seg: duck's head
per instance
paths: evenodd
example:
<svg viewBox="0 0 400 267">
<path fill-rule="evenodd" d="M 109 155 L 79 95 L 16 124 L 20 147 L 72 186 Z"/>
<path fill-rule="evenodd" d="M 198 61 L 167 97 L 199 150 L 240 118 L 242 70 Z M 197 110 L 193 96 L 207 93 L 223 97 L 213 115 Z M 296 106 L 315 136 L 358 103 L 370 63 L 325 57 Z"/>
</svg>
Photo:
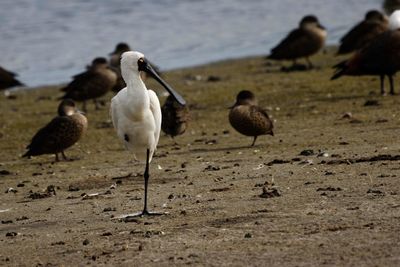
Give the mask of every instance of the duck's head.
<svg viewBox="0 0 400 267">
<path fill-rule="evenodd" d="M 161 78 L 153 68 L 150 63 L 146 60 L 144 55 L 142 53 L 135 51 L 129 51 L 123 53 L 121 57 L 121 69 L 122 75 L 126 83 L 129 84 L 130 76 L 128 73 L 132 73 L 140 78 L 139 72 L 142 71 L 147 73 L 157 81 L 168 91 L 170 95 L 172 95 L 179 104 L 184 105 L 186 104 L 185 100 L 171 87 Z"/>
<path fill-rule="evenodd" d="M 371 10 L 367 12 L 365 16 L 365 20 L 370 21 L 384 21 L 386 20 L 386 16 L 379 11 L 377 10 Z"/>
<path fill-rule="evenodd" d="M 98 57 L 96 58 L 92 61 L 91 68 L 97 69 L 98 68 L 106 68 L 108 67 L 108 63 L 106 59 L 107 58 L 102 57 Z"/>
<path fill-rule="evenodd" d="M 78 110 L 73 100 L 69 99 L 65 99 L 59 104 L 58 109 L 58 115 L 61 116 L 69 116 L 74 114 L 79 111 Z"/>
<path fill-rule="evenodd" d="M 130 51 L 131 49 L 127 43 L 122 42 L 117 44 L 114 51 L 109 54 L 109 55 L 118 54 L 122 54 L 124 52 Z"/>
<path fill-rule="evenodd" d="M 299 24 L 301 28 L 316 27 L 322 30 L 325 30 L 325 27 L 320 24 L 317 17 L 314 15 L 308 15 L 304 17 L 303 17 Z"/>
<path fill-rule="evenodd" d="M 92 61 L 92 65 L 96 65 L 107 64 L 107 62 L 106 58 L 102 57 L 98 57 L 96 58 Z"/>
<path fill-rule="evenodd" d="M 257 101 L 254 94 L 251 91 L 247 90 L 243 90 L 239 92 L 236 98 L 236 102 L 231 108 L 238 105 L 257 105 Z"/>
</svg>

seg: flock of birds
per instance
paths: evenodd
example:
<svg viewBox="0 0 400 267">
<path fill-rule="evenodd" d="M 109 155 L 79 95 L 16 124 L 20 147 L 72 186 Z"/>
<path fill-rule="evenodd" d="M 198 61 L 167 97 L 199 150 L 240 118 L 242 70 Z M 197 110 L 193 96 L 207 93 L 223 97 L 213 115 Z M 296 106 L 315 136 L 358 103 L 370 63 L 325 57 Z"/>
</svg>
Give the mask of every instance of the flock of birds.
<svg viewBox="0 0 400 267">
<path fill-rule="evenodd" d="M 76 143 L 87 129 L 87 120 L 83 113 L 78 110 L 74 102 L 83 102 L 83 110 L 86 111 L 86 101 L 93 100 L 98 109 L 98 98 L 113 90 L 116 94 L 111 101 L 110 112 L 113 124 L 119 138 L 126 148 L 132 152 L 135 158 L 145 163 L 144 180 L 145 184 L 144 211 L 128 216 L 157 215 L 161 213 L 153 213 L 147 210 L 147 192 L 149 177 L 149 166 L 158 143 L 161 129 L 167 134 L 173 137 L 185 132 L 189 118 L 189 111 L 182 96 L 163 80 L 155 67 L 140 52 L 132 51 L 126 43 L 120 43 L 110 55 L 109 63 L 104 57 L 94 59 L 85 72 L 75 75 L 70 83 L 60 90 L 64 93 L 58 108 L 58 116 L 37 132 L 28 146 L 28 151 L 22 156 L 27 157 L 45 154 L 55 154 L 58 162 L 60 153 L 66 159 L 64 151 Z M 400 68 L 400 11 L 395 11 L 389 19 L 379 11 L 373 10 L 367 13 L 364 20 L 355 26 L 341 39 L 337 54 L 353 53 L 348 59 L 335 65 L 336 70 L 331 79 L 336 79 L 344 75 L 378 75 L 381 80 L 381 93 L 385 94 L 383 77 L 388 76 L 390 84 L 390 94 L 394 94 L 393 76 Z M 314 67 L 309 58 L 324 47 L 327 34 L 325 29 L 314 15 L 308 15 L 301 20 L 298 28 L 293 30 L 273 49 L 267 58 L 273 60 L 290 60 L 294 63 L 288 70 L 310 69 Z M 243 90 L 237 95 L 235 104 L 230 108 L 229 121 L 233 128 L 243 135 L 253 137 L 252 147 L 259 135 L 273 135 L 273 123 L 265 110 L 258 106 L 256 98 L 251 91 Z M 169 95 L 162 108 L 155 92 L 147 88 L 144 82 L 149 75 L 168 91 Z M 23 85 L 16 78 L 15 74 L 0 67 L 0 89 Z M 301 65 L 296 62 L 301 58 L 305 58 L 308 65 Z"/>
</svg>

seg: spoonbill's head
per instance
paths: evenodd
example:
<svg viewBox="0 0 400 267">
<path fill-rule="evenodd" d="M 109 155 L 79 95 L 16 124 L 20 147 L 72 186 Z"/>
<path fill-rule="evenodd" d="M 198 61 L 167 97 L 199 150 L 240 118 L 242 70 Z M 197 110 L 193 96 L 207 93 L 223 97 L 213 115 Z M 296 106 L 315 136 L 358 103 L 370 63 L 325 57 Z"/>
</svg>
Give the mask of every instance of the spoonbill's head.
<svg viewBox="0 0 400 267">
<path fill-rule="evenodd" d="M 142 53 L 134 51 L 126 51 L 128 52 L 124 52 L 121 56 L 121 69 L 125 69 L 130 71 L 132 72 L 139 73 L 139 59 L 143 59 L 144 61 L 144 56 Z"/>
<path fill-rule="evenodd" d="M 180 95 L 161 78 L 146 59 L 142 53 L 135 51 L 129 51 L 123 53 L 121 57 L 121 67 L 122 73 L 131 71 L 139 76 L 139 72 L 142 71 L 147 73 L 162 85 L 169 93 L 169 94 L 173 96 L 179 104 L 184 105 L 187 104 L 181 95 Z"/>
</svg>

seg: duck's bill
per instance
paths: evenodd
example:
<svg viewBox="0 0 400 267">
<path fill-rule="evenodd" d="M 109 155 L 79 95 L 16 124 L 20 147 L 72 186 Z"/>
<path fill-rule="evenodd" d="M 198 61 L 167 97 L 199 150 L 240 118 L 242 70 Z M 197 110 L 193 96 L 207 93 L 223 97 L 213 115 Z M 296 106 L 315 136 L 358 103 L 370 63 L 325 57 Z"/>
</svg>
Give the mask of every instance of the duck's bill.
<svg viewBox="0 0 400 267">
<path fill-rule="evenodd" d="M 318 27 L 323 30 L 327 30 L 326 29 L 323 25 L 319 24 L 318 23 Z"/>
<path fill-rule="evenodd" d="M 186 105 L 186 102 L 182 96 L 178 93 L 171 87 L 162 79 L 148 62 L 144 60 L 144 63 L 141 65 L 139 70 L 143 71 L 149 74 L 150 75 L 157 81 L 168 91 L 170 95 L 172 95 L 177 102 L 181 105 L 183 106 Z"/>
</svg>

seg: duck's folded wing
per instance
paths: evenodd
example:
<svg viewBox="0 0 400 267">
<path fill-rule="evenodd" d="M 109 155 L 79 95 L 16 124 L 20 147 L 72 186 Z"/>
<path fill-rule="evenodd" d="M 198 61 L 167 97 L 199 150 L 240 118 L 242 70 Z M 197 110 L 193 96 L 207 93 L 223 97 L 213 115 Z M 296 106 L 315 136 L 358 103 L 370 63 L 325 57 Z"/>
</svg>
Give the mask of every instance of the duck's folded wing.
<svg viewBox="0 0 400 267">
<path fill-rule="evenodd" d="M 64 116 L 60 116 L 55 118 L 45 126 L 38 131 L 34 136 L 31 142 L 27 147 L 29 149 L 34 149 L 32 150 L 38 149 L 41 147 L 52 146 L 57 144 L 64 135 L 68 134 L 68 130 L 72 122 L 71 122 L 70 118 Z"/>
<path fill-rule="evenodd" d="M 308 37 L 306 33 L 303 29 L 296 29 L 292 31 L 278 44 L 278 45 L 271 50 L 271 53 L 270 58 L 278 57 L 277 58 L 283 57 L 282 53 L 287 53 L 302 47 L 307 46 L 309 42 Z"/>
</svg>

